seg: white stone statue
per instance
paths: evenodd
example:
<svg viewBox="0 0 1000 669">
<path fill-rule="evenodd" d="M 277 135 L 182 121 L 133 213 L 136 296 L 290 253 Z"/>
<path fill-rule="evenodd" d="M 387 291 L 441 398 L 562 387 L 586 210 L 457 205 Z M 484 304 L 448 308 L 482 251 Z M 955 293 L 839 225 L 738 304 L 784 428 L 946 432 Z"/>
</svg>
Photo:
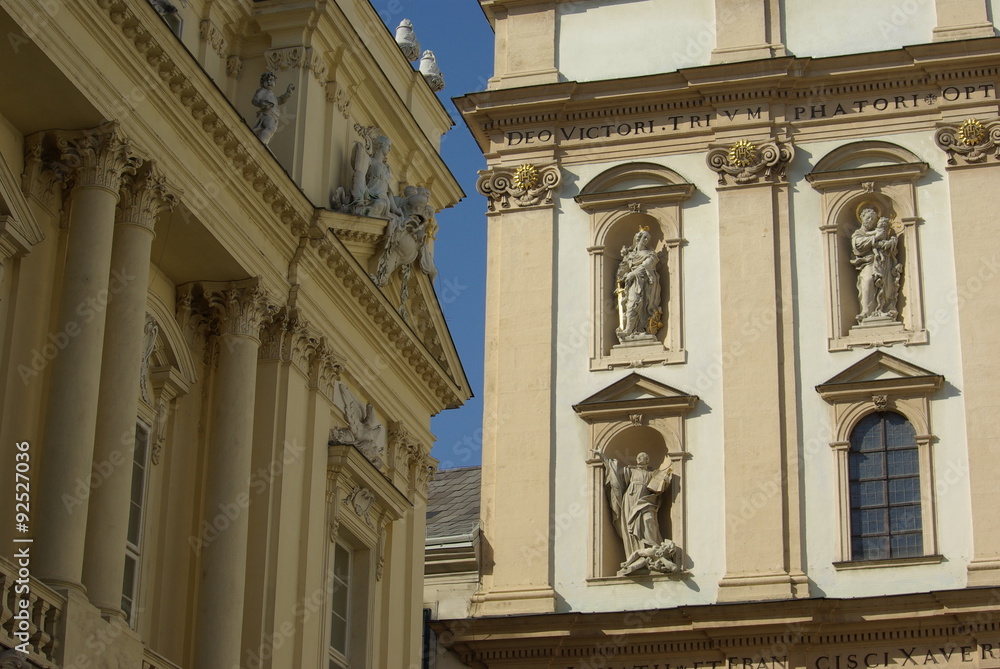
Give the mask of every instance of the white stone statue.
<svg viewBox="0 0 1000 669">
<path fill-rule="evenodd" d="M 402 213 L 399 209 L 396 198 L 391 193 L 391 170 L 386 160 L 391 148 L 391 141 L 376 127 L 362 127 L 356 124 L 355 128 L 362 139 L 356 143 L 352 162 L 353 172 L 351 189 L 349 195 L 339 187 L 331 199 L 332 208 L 347 213 L 378 218 L 389 219 L 400 217 Z"/>
<path fill-rule="evenodd" d="M 384 427 L 378 420 L 373 406 L 369 402 L 363 407 L 358 399 L 344 383 L 338 381 L 334 397 L 336 405 L 341 409 L 348 423 L 348 428 L 335 428 L 331 429 L 330 445 L 344 444 L 353 445 L 378 469 L 382 469 L 386 449 Z"/>
<path fill-rule="evenodd" d="M 419 70 L 430 87 L 432 91 L 437 92 L 442 90 L 445 85 L 444 79 L 433 52 L 429 50 L 425 50 L 421 58 L 420 63 Z"/>
<path fill-rule="evenodd" d="M 419 41 L 416 39 L 412 24 L 410 20 L 404 18 L 400 23 L 396 29 L 395 36 L 395 40 L 400 49 L 408 61 L 412 62 L 418 60 L 421 54 Z"/>
<path fill-rule="evenodd" d="M 645 561 L 644 567 L 652 570 L 666 571 L 654 568 L 663 555 L 655 556 L 644 551 L 661 546 L 664 542 L 658 520 L 660 497 L 668 487 L 672 474 L 672 468 L 654 470 L 649 467 L 649 456 L 643 451 L 636 456 L 636 465 L 623 465 L 617 458 L 610 458 L 595 449 L 594 454 L 603 461 L 605 469 L 605 487 L 608 501 L 612 511 L 614 526 L 622 541 L 626 560 L 622 565 L 623 571 L 628 566 L 635 567 L 629 570 L 634 571 L 643 568 L 635 565 L 641 560 Z"/>
<path fill-rule="evenodd" d="M 260 87 L 255 93 L 251 102 L 258 109 L 256 121 L 252 129 L 253 133 L 267 146 L 278 128 L 280 117 L 279 107 L 285 103 L 295 89 L 295 84 L 289 84 L 284 93 L 277 97 L 272 90 L 276 82 L 276 75 L 270 71 L 265 71 L 260 78 Z"/>
<path fill-rule="evenodd" d="M 859 226 L 851 236 L 852 264 L 858 271 L 857 286 L 860 309 L 857 318 L 858 324 L 875 319 L 897 321 L 897 300 L 903 267 L 897 262 L 898 238 L 892 230 L 889 219 L 879 215 L 874 206 L 864 206 L 859 213 Z"/>
<path fill-rule="evenodd" d="M 617 575 L 624 576 L 643 569 L 653 572 L 668 573 L 676 573 L 680 571 L 679 567 L 672 559 L 676 552 L 676 545 L 670 539 L 664 539 L 661 543 L 655 546 L 636 550 L 622 563 Z"/>
<path fill-rule="evenodd" d="M 432 278 L 437 274 L 434 264 L 432 243 L 435 226 L 433 219 L 434 211 L 429 204 L 430 190 L 423 187 L 406 186 L 403 197 L 396 199 L 401 216 L 391 218 L 387 227 L 384 249 L 378 261 L 376 273 L 371 277 L 376 284 L 381 287 L 385 286 L 393 272 L 398 268 L 402 268 L 402 286 L 399 311 L 406 318 L 405 306 L 408 296 L 408 287 L 412 264 L 419 260 L 420 269 Z"/>
<path fill-rule="evenodd" d="M 622 259 L 617 270 L 615 293 L 619 317 L 619 326 L 616 330 L 616 335 L 620 343 L 643 340 L 654 340 L 655 334 L 662 326 L 660 320 L 662 316 L 660 278 L 656 269 L 658 258 L 655 252 L 647 248 L 650 241 L 650 235 L 647 228 L 642 227 L 634 236 L 631 247 L 622 247 Z"/>
</svg>

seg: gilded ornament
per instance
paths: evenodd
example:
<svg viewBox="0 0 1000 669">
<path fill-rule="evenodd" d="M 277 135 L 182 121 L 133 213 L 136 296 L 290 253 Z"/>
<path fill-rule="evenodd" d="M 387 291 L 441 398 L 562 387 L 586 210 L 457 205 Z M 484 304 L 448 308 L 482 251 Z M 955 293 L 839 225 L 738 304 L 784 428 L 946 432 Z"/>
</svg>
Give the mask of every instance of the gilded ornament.
<svg viewBox="0 0 1000 669">
<path fill-rule="evenodd" d="M 523 190 L 529 190 L 535 187 L 539 181 L 539 174 L 537 169 L 534 165 L 528 164 L 522 164 L 516 170 L 513 176 L 513 182 L 516 187 Z"/>
<path fill-rule="evenodd" d="M 956 133 L 960 141 L 967 146 L 973 146 L 982 142 L 986 137 L 986 131 L 984 126 L 979 120 L 970 118 L 962 122 L 959 126 Z"/>
<path fill-rule="evenodd" d="M 729 149 L 728 156 L 729 162 L 733 165 L 740 167 L 748 167 L 756 162 L 758 153 L 756 145 L 748 140 L 740 140 Z"/>
</svg>

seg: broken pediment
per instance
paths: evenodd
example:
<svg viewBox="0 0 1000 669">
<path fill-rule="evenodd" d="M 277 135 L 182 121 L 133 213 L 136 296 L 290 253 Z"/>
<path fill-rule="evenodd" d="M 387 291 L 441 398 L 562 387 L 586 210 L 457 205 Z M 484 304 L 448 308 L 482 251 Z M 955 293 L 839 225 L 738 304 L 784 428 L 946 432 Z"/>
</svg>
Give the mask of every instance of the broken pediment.
<svg viewBox="0 0 1000 669">
<path fill-rule="evenodd" d="M 632 373 L 573 406 L 574 410 L 585 420 L 589 422 L 597 421 L 633 413 L 641 413 L 647 416 L 683 415 L 689 412 L 696 404 L 699 398 L 648 378 L 637 373 Z"/>
</svg>

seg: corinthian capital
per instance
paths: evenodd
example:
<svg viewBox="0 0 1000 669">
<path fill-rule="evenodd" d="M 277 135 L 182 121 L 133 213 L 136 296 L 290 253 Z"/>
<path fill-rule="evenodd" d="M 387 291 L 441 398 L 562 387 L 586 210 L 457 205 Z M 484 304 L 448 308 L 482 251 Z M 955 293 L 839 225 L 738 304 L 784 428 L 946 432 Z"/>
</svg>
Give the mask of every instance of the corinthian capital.
<svg viewBox="0 0 1000 669">
<path fill-rule="evenodd" d="M 120 194 L 120 223 L 137 225 L 152 230 L 160 213 L 172 210 L 178 202 L 178 193 L 167 182 L 167 178 L 159 173 L 154 163 L 150 162 L 146 169 L 132 175 L 126 175 L 123 179 Z"/>
<path fill-rule="evenodd" d="M 123 175 L 135 172 L 142 159 L 135 150 L 129 139 L 125 137 L 117 123 L 109 123 L 84 131 L 56 133 L 56 144 L 60 154 L 60 161 L 67 177 L 73 179 L 77 185 L 104 187 L 118 194 Z"/>
<path fill-rule="evenodd" d="M 267 294 L 261 284 L 261 278 L 250 279 L 222 284 L 204 284 L 204 296 L 218 327 L 219 335 L 232 334 L 248 336 L 259 340 L 260 330 L 264 322 L 277 312 L 277 308 L 269 303 Z"/>
</svg>

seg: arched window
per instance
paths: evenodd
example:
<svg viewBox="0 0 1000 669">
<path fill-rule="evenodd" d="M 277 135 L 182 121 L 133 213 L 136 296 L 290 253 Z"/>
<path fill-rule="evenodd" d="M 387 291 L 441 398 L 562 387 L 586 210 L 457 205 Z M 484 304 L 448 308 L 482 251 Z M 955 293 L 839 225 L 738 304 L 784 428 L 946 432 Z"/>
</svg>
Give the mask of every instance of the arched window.
<svg viewBox="0 0 1000 669">
<path fill-rule="evenodd" d="M 876 560 L 923 556 L 921 505 L 920 464 L 915 430 L 906 418 L 895 412 L 881 411 L 864 416 L 851 432 L 849 457 L 851 560 Z"/>
</svg>

